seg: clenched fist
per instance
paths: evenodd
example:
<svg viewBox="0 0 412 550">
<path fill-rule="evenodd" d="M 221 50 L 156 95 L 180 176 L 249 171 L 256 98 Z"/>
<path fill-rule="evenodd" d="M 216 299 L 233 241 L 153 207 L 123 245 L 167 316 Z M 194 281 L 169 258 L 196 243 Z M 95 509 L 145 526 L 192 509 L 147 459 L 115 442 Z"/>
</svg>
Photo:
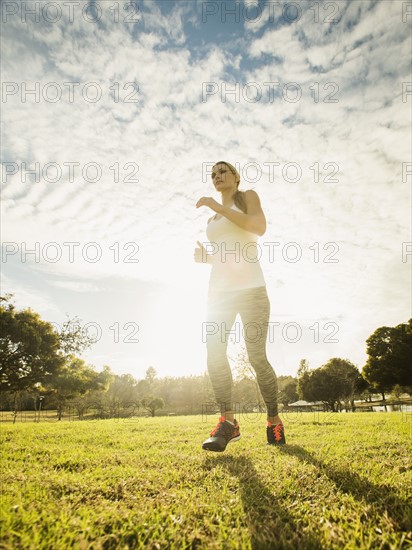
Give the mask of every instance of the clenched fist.
<svg viewBox="0 0 412 550">
<path fill-rule="evenodd" d="M 218 213 L 222 208 L 223 208 L 221 204 L 211 197 L 202 197 L 197 201 L 196 205 L 196 209 L 197 208 L 201 206 L 206 206 L 212 209 L 213 211 Z"/>
</svg>

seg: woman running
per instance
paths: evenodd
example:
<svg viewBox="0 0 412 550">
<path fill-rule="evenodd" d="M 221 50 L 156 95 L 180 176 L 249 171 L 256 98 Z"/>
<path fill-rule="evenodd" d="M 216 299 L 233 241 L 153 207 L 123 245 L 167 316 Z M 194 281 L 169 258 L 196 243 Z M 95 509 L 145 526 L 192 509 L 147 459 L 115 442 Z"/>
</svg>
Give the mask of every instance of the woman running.
<svg viewBox="0 0 412 550">
<path fill-rule="evenodd" d="M 227 356 L 227 337 L 239 312 L 242 321 L 244 338 L 250 362 L 256 373 L 258 384 L 267 409 L 267 441 L 269 445 L 282 445 L 286 443 L 283 424 L 278 414 L 277 394 L 278 390 L 276 375 L 266 356 L 266 344 L 270 307 L 265 281 L 257 254 L 257 238 L 266 232 L 266 220 L 257 194 L 254 190 L 238 191 L 240 176 L 234 165 L 220 160 L 212 168 L 212 180 L 216 190 L 221 193 L 221 204 L 210 197 L 201 197 L 195 207 L 206 206 L 216 213 L 208 222 L 206 233 L 213 251 L 209 253 L 198 240 L 194 255 L 196 262 L 209 263 L 212 267 L 208 289 L 206 335 L 207 355 L 207 366 L 216 400 L 220 408 L 219 422 L 202 446 L 205 450 L 221 452 L 225 450 L 227 443 L 240 440 L 239 422 L 235 419 L 232 398 L 233 379 Z"/>
</svg>

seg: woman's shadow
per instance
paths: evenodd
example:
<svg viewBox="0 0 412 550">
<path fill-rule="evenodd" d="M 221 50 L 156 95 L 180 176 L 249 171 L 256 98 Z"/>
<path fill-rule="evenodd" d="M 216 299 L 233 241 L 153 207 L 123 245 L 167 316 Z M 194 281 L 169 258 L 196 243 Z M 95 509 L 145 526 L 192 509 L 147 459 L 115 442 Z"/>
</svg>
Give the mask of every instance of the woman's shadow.
<svg viewBox="0 0 412 550">
<path fill-rule="evenodd" d="M 319 550 L 325 548 L 317 536 L 304 530 L 305 521 L 294 516 L 282 506 L 282 500 L 271 492 L 269 488 L 265 486 L 256 470 L 252 460 L 244 456 L 222 455 L 207 455 L 203 465 L 209 471 L 218 465 L 224 466 L 230 475 L 237 477 L 246 521 L 251 537 L 251 546 L 253 550 L 285 550 L 290 549 L 303 550 Z M 379 514 L 386 513 L 391 519 L 396 530 L 409 532 L 412 528 L 411 506 L 406 500 L 401 498 L 389 485 L 376 485 L 346 468 L 339 468 L 323 462 L 299 445 L 286 445 L 275 449 L 286 455 L 295 456 L 300 460 L 313 465 L 333 482 L 337 488 L 346 493 L 350 493 L 355 499 L 372 505 Z M 267 467 L 276 475 L 272 453 Z M 316 488 L 313 493 L 316 499 Z"/>
<path fill-rule="evenodd" d="M 202 467 L 209 471 L 218 465 L 223 466 L 231 476 L 236 476 L 239 481 L 239 489 L 244 511 L 245 521 L 249 530 L 251 539 L 251 546 L 253 550 L 285 550 L 290 549 L 301 550 L 319 550 L 323 548 L 318 538 L 313 534 L 302 532 L 295 519 L 282 505 L 281 499 L 272 493 L 262 482 L 251 459 L 243 456 L 223 455 L 207 455 Z M 269 463 L 275 477 L 276 474 L 272 457 Z"/>
<path fill-rule="evenodd" d="M 395 530 L 408 532 L 412 530 L 412 507 L 410 502 L 400 496 L 391 485 L 383 484 L 376 485 L 369 480 L 361 476 L 357 473 L 347 468 L 339 468 L 331 464 L 323 462 L 299 445 L 286 445 L 279 448 L 282 453 L 292 456 L 296 456 L 298 459 L 313 465 L 330 479 L 340 491 L 352 495 L 356 500 L 364 502 L 373 506 L 380 516 L 386 513 L 391 520 Z"/>
</svg>

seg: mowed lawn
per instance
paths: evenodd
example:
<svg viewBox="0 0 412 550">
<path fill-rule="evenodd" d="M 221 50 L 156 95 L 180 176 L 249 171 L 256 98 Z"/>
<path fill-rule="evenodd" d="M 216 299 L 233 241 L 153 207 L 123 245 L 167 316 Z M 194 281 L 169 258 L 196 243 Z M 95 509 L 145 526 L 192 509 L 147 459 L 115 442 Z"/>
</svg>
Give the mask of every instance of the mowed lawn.
<svg viewBox="0 0 412 550">
<path fill-rule="evenodd" d="M 66 549 L 120 549 L 124 548 L 175 549 L 194 548 L 285 549 L 404 549 L 412 547 L 412 414 L 394 413 L 303 413 L 284 418 L 287 445 L 281 448 L 266 446 L 265 415 L 239 417 L 242 439 L 230 445 L 224 453 L 203 452 L 201 444 L 216 423 L 217 415 L 85 421 L 1 424 L 2 461 L 1 548 Z"/>
</svg>

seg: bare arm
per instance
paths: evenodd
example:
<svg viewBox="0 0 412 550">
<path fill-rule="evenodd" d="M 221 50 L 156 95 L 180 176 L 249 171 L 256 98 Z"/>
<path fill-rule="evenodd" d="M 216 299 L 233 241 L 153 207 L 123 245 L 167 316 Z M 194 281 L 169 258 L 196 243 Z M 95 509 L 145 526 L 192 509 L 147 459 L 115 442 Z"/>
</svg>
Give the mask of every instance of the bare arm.
<svg viewBox="0 0 412 550">
<path fill-rule="evenodd" d="M 252 190 L 245 191 L 245 197 L 247 208 L 247 214 L 233 210 L 231 208 L 222 206 L 219 210 L 219 214 L 225 217 L 243 229 L 252 233 L 262 236 L 266 231 L 266 219 L 261 206 L 259 197 L 256 192 Z"/>
</svg>

